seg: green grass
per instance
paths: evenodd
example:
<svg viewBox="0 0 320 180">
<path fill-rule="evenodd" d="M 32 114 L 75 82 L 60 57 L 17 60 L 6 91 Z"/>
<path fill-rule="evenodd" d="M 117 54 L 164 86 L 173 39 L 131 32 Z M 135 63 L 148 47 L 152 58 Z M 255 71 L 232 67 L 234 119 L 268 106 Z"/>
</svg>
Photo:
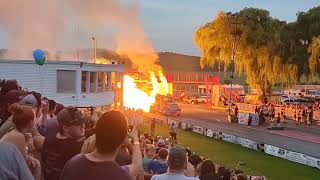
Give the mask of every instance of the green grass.
<svg viewBox="0 0 320 180">
<path fill-rule="evenodd" d="M 190 132 L 178 131 L 178 139 L 180 143 L 191 148 L 195 152 L 199 155 L 207 157 L 214 161 L 215 163 L 226 166 L 228 168 L 235 168 L 239 161 L 247 163 L 245 165 L 238 168 L 242 170 L 247 174 L 254 175 L 262 175 L 266 176 L 268 180 L 316 180 L 320 179 L 320 170 L 315 168 L 300 164 L 291 162 L 283 159 L 268 155 L 262 152 L 243 147 L 239 145 L 226 142 L 210 138 Z M 169 127 L 165 125 L 156 125 L 156 133 L 162 136 L 167 137 L 169 133 Z M 149 132 L 149 123 L 140 127 L 139 126 L 139 130 L 143 132 Z"/>
</svg>

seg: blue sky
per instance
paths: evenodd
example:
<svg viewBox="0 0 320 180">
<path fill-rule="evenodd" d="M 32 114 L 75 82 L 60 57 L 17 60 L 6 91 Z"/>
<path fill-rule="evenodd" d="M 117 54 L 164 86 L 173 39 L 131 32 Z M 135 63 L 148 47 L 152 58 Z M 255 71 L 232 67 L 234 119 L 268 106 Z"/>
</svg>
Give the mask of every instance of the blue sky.
<svg viewBox="0 0 320 180">
<path fill-rule="evenodd" d="M 158 51 L 170 51 L 192 55 L 199 55 L 199 50 L 193 44 L 193 35 L 196 29 L 207 22 L 211 21 L 220 10 L 236 12 L 245 7 L 251 7 L 262 8 L 270 11 L 271 15 L 272 16 L 281 20 L 290 21 L 294 21 L 296 18 L 296 13 L 300 11 L 306 11 L 312 7 L 320 5 L 320 0 L 141 0 L 142 19 L 147 38 L 151 41 L 154 47 Z"/>
<path fill-rule="evenodd" d="M 296 13 L 300 11 L 306 11 L 312 7 L 320 5 L 320 0 L 135 0 L 139 2 L 140 14 L 147 39 L 151 42 L 156 51 L 167 51 L 192 55 L 200 55 L 199 49 L 193 45 L 193 36 L 196 29 L 200 26 L 212 20 L 220 10 L 236 12 L 245 7 L 250 7 L 261 8 L 269 10 L 272 16 L 281 20 L 290 21 L 294 21 L 296 18 Z M 80 26 L 82 33 L 77 35 L 75 32 L 75 25 L 68 29 L 62 38 L 66 41 L 61 48 L 68 47 L 74 48 L 74 46 L 83 47 L 90 47 L 91 45 L 90 38 L 92 33 L 96 34 L 97 39 L 101 40 L 99 45 L 108 48 L 114 48 L 114 41 L 112 38 L 114 31 L 112 27 L 96 27 L 86 24 L 81 24 Z M 6 38 L 4 34 L 0 32 L 0 48 L 6 48 Z M 120 2 L 132 2 L 133 0 L 117 0 Z"/>
</svg>

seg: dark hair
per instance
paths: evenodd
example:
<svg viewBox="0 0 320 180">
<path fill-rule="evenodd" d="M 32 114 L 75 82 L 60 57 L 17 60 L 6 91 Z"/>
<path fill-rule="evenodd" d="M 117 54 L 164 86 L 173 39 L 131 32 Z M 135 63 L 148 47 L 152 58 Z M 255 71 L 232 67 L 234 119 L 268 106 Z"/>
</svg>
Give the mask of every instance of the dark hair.
<svg viewBox="0 0 320 180">
<path fill-rule="evenodd" d="M 49 111 L 51 111 L 55 109 L 57 104 L 54 100 L 50 100 L 48 101 L 49 107 Z"/>
<path fill-rule="evenodd" d="M 105 113 L 101 115 L 97 122 L 96 127 L 96 147 L 98 152 L 103 153 L 114 153 L 117 149 L 123 142 L 127 134 L 128 129 L 127 124 L 127 120 L 124 114 L 119 111 L 112 110 Z"/>
<path fill-rule="evenodd" d="M 214 174 L 215 172 L 215 168 L 214 163 L 210 160 L 206 160 L 202 162 L 201 167 L 200 176 L 202 176 L 208 174 Z"/>
<path fill-rule="evenodd" d="M 19 90 L 19 88 L 18 84 L 16 80 L 2 80 L 0 84 L 1 84 L 1 94 L 3 95 L 12 90 Z"/>
<path fill-rule="evenodd" d="M 15 103 L 10 106 L 9 111 L 13 114 L 12 121 L 14 124 L 16 129 L 19 131 L 23 128 L 27 127 L 30 123 L 30 122 L 34 121 L 35 115 L 31 107 L 29 106 L 23 105 L 17 104 L 19 103 Z"/>
<path fill-rule="evenodd" d="M 56 116 L 63 108 L 64 110 L 64 105 L 57 103 L 56 105 L 56 109 L 54 113 Z"/>
<path fill-rule="evenodd" d="M 197 168 L 197 166 L 201 163 L 201 159 L 198 155 L 194 154 L 190 156 L 192 157 L 189 158 L 189 162 L 195 167 L 193 168 Z"/>
<path fill-rule="evenodd" d="M 158 153 L 160 159 L 167 159 L 168 155 L 168 150 L 167 150 L 163 148 L 161 148 Z"/>
</svg>

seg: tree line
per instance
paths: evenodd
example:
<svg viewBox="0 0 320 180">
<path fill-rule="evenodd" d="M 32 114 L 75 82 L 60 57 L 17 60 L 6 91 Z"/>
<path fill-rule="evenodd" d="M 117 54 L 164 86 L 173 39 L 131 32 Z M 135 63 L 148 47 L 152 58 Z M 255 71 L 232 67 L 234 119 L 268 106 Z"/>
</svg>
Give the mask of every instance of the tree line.
<svg viewBox="0 0 320 180">
<path fill-rule="evenodd" d="M 320 76 L 320 6 L 311 9 L 306 12 L 298 12 L 296 21 L 288 23 L 277 19 L 270 16 L 270 14 L 267 10 L 254 8 L 245 8 L 231 16 L 223 11 L 219 12 L 212 22 L 210 22 L 198 28 L 194 36 L 194 41 L 201 51 L 201 59 L 200 63 L 201 67 L 209 66 L 214 67 L 218 64 L 224 64 L 225 71 L 230 70 L 234 67 L 235 73 L 246 73 L 246 80 L 250 87 L 257 89 L 260 97 L 265 97 L 266 94 L 271 92 L 273 85 L 279 85 L 287 86 L 301 82 L 302 80 L 310 82 L 315 81 L 319 82 L 316 77 Z"/>
</svg>

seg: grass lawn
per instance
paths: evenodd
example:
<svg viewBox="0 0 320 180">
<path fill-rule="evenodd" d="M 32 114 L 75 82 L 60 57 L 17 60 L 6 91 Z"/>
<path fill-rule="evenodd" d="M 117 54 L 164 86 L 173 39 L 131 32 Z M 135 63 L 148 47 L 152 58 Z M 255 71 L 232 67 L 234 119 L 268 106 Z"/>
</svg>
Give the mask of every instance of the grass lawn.
<svg viewBox="0 0 320 180">
<path fill-rule="evenodd" d="M 242 170 L 247 174 L 254 175 L 262 175 L 266 176 L 270 180 L 320 180 L 320 170 L 315 168 L 300 164 L 291 162 L 280 158 L 268 155 L 262 152 L 243 147 L 242 146 L 206 137 L 195 133 L 182 131 L 178 131 L 178 139 L 180 143 L 191 148 L 191 150 L 197 153 L 198 155 L 207 157 L 217 163 L 225 166 L 229 168 L 235 168 L 239 161 L 247 163 L 246 164 L 238 168 Z M 165 125 L 156 125 L 156 133 L 164 137 L 169 136 L 169 127 Z M 142 132 L 150 132 L 149 125 L 150 124 L 146 124 L 138 128 Z"/>
</svg>

